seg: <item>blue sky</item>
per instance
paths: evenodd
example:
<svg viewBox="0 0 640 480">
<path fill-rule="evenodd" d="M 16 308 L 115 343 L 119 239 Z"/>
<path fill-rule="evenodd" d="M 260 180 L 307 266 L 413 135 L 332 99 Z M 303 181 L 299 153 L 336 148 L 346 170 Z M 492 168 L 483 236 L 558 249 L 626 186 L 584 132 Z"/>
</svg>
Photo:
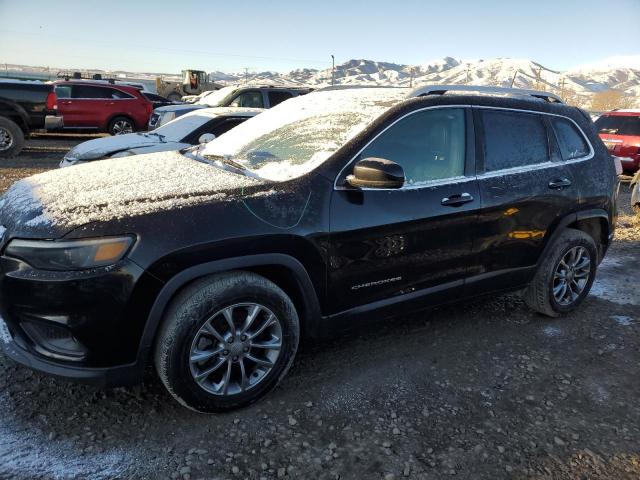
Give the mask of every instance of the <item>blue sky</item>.
<svg viewBox="0 0 640 480">
<path fill-rule="evenodd" d="M 640 0 L 544 0 L 528 1 L 450 0 L 446 1 L 328 0 L 311 2 L 286 0 L 221 2 L 217 1 L 23 0 L 0 0 L 0 62 L 62 67 L 121 69 L 132 71 L 177 72 L 186 67 L 207 70 L 240 71 L 247 67 L 252 71 L 272 70 L 285 72 L 295 68 L 328 68 L 331 64 L 330 54 L 335 54 L 337 64 L 355 57 L 418 65 L 446 56 L 465 59 L 504 57 L 524 57 L 537 61 L 550 68 L 562 70 L 616 55 L 640 54 Z"/>
</svg>

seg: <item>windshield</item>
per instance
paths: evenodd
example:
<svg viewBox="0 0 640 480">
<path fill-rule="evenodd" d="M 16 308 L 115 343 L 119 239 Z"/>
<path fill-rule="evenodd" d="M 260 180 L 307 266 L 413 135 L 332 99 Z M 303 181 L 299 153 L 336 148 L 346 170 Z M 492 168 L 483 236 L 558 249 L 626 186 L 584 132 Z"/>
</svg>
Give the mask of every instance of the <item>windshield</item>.
<svg viewBox="0 0 640 480">
<path fill-rule="evenodd" d="M 314 169 L 379 116 L 395 104 L 406 98 L 407 89 L 383 88 L 364 88 L 316 92 L 289 100 L 249 120 L 208 144 L 202 153 L 208 159 L 218 159 L 231 158 L 262 178 L 277 181 L 283 181 L 300 176 Z"/>
<path fill-rule="evenodd" d="M 156 134 L 163 136 L 165 141 L 180 141 L 216 116 L 210 113 L 204 113 L 209 109 L 200 109 L 181 116 L 144 135 L 148 135 L 152 136 Z"/>
<path fill-rule="evenodd" d="M 636 136 L 640 135 L 640 116 L 605 115 L 604 115 L 594 122 L 597 127 L 599 132 L 599 133 L 623 135 L 631 135 Z"/>
<path fill-rule="evenodd" d="M 233 93 L 238 88 L 233 86 L 227 86 L 215 91 L 210 92 L 206 95 L 202 96 L 195 104 L 200 104 L 212 106 L 220 106 L 221 102 L 229 95 Z"/>
</svg>

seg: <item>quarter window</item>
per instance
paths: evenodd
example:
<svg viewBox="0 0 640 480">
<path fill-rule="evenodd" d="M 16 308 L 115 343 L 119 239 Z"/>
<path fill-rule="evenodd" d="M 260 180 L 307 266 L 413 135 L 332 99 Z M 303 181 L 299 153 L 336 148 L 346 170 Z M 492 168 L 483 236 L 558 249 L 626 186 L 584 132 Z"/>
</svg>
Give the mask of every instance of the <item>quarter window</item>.
<svg viewBox="0 0 640 480">
<path fill-rule="evenodd" d="M 359 155 L 358 160 L 370 157 L 382 158 L 396 162 L 403 167 L 405 175 L 405 185 L 412 185 L 464 175 L 465 149 L 465 115 L 463 109 L 446 108 L 417 112 L 399 121 L 386 130 Z"/>
<path fill-rule="evenodd" d="M 79 85 L 74 85 L 72 91 L 73 98 L 80 99 L 106 99 L 111 98 L 110 91 L 112 89 L 98 87 Z"/>
<path fill-rule="evenodd" d="M 481 113 L 485 135 L 484 152 L 485 171 L 488 172 L 511 168 L 529 166 L 549 161 L 549 153 L 546 129 L 540 116 L 536 114 L 483 110 Z"/>
<path fill-rule="evenodd" d="M 577 129 L 573 123 L 565 119 L 553 117 L 551 121 L 553 126 L 563 159 L 568 160 L 586 156 L 589 152 L 589 148 L 585 141 L 583 136 Z"/>
<path fill-rule="evenodd" d="M 109 91 L 110 97 L 110 98 L 115 99 L 130 99 L 134 98 L 133 96 L 123 91 L 116 89 L 106 89 Z"/>
</svg>

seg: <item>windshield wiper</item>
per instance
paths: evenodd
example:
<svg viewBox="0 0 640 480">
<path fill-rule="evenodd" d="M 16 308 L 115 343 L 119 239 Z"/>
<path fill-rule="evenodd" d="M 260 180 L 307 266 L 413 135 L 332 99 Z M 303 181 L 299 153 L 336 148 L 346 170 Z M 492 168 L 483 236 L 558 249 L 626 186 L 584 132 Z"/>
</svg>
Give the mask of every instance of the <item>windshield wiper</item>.
<svg viewBox="0 0 640 480">
<path fill-rule="evenodd" d="M 210 163 L 218 162 L 231 167 L 241 172 L 246 175 L 250 171 L 247 167 L 240 163 L 230 158 L 225 157 L 221 155 L 204 155 L 201 157 L 206 163 Z"/>
<path fill-rule="evenodd" d="M 147 132 L 148 137 L 149 136 L 153 135 L 158 137 L 162 143 L 166 143 L 165 139 L 165 135 L 160 134 L 156 132 Z"/>
</svg>

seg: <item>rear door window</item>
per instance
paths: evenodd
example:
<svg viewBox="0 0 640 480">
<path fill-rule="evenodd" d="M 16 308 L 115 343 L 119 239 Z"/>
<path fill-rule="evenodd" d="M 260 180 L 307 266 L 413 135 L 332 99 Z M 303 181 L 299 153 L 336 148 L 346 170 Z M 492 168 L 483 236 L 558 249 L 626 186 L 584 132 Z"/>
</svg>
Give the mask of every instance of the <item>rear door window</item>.
<svg viewBox="0 0 640 480">
<path fill-rule="evenodd" d="M 534 114 L 506 111 L 490 110 L 480 110 L 484 132 L 484 163 L 485 171 L 489 172 L 513 168 L 531 166 L 549 161 L 549 149 L 546 129 L 540 115 Z"/>
<path fill-rule="evenodd" d="M 110 92 L 112 89 L 100 87 L 80 85 L 73 85 L 72 90 L 72 97 L 78 99 L 105 99 L 112 98 Z"/>
<path fill-rule="evenodd" d="M 292 93 L 285 91 L 269 91 L 268 95 L 270 107 L 273 107 L 284 101 L 293 97 Z"/>
<path fill-rule="evenodd" d="M 583 135 L 579 132 L 577 128 L 573 123 L 566 119 L 556 117 L 552 117 L 551 121 L 561 153 L 563 160 L 569 160 L 587 156 L 590 151 L 589 147 L 586 142 Z"/>
<path fill-rule="evenodd" d="M 595 125 L 597 126 L 599 133 L 607 134 L 640 136 L 640 115 L 636 116 L 608 115 L 603 115 L 595 121 Z"/>
</svg>

